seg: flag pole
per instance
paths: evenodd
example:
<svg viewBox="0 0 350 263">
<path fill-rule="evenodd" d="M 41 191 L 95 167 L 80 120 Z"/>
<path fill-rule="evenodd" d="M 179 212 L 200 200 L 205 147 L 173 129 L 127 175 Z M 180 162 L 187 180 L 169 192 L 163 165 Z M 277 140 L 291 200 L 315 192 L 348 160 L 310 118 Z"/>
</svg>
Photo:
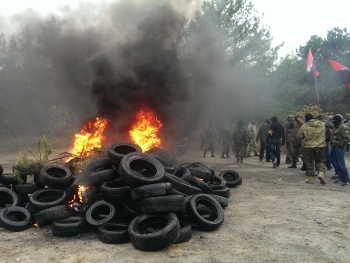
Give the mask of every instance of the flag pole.
<svg viewBox="0 0 350 263">
<path fill-rule="evenodd" d="M 321 110 L 320 105 L 319 96 L 318 92 L 317 83 L 316 75 L 316 71 L 315 67 L 313 67 L 314 83 L 315 89 L 317 100 L 319 112 L 320 114 L 320 108 Z"/>
</svg>

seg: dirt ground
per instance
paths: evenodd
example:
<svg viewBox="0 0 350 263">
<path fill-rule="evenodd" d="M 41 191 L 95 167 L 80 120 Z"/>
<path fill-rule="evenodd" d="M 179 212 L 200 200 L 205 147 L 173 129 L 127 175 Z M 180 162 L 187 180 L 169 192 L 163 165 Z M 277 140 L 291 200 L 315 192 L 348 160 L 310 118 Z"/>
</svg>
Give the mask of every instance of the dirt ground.
<svg viewBox="0 0 350 263">
<path fill-rule="evenodd" d="M 135 249 L 131 243 L 119 245 L 113 245 L 102 243 L 93 232 L 85 233 L 78 237 L 62 238 L 52 235 L 50 226 L 39 228 L 33 227 L 27 230 L 15 233 L 0 228 L 0 262 L 20 262 L 24 263 L 41 262 L 65 262 L 69 263 L 86 262 L 100 263 L 127 262 L 153 263 L 174 262 L 178 263 L 187 262 L 245 262 L 249 263 L 260 262 L 350 262 L 350 187 L 343 187 L 334 183 L 330 178 L 335 171 L 326 171 L 326 185 L 322 186 L 318 181 L 313 185 L 304 184 L 305 173 L 298 169 L 288 169 L 286 164 L 282 163 L 280 167 L 273 169 L 271 163 L 261 162 L 255 157 L 244 159 L 244 164 L 236 163 L 234 158 L 221 159 L 218 152 L 215 158 L 208 157 L 203 158 L 200 150 L 192 150 L 179 157 L 179 164 L 183 162 L 201 162 L 211 166 L 218 175 L 223 169 L 233 169 L 239 173 L 243 179 L 242 185 L 231 189 L 231 196 L 229 200 L 229 206 L 224 210 L 225 218 L 223 225 L 216 231 L 210 232 L 195 231 L 191 240 L 185 243 L 172 245 L 164 250 L 156 252 L 145 252 Z M 4 172 L 10 172 L 18 153 L 0 150 L 0 162 L 4 168 Z M 350 164 L 347 160 L 348 169 Z"/>
</svg>

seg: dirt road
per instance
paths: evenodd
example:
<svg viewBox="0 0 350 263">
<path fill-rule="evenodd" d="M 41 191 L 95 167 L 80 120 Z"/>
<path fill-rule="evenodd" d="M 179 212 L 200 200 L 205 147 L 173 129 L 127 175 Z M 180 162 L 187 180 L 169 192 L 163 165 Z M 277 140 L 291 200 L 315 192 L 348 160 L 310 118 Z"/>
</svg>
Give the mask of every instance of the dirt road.
<svg viewBox="0 0 350 263">
<path fill-rule="evenodd" d="M 290 169 L 284 164 L 273 170 L 271 163 L 261 162 L 255 157 L 245 159 L 243 164 L 235 163 L 234 158 L 226 159 L 208 157 L 204 159 L 200 151 L 191 151 L 179 157 L 178 163 L 187 162 L 202 162 L 210 166 L 218 173 L 224 169 L 235 169 L 243 178 L 243 184 L 235 188 L 231 188 L 231 196 L 229 200 L 229 205 L 225 210 L 225 221 L 218 231 L 208 232 L 195 231 L 191 240 L 185 243 L 173 245 L 161 251 L 155 252 L 145 252 L 135 249 L 131 243 L 120 245 L 111 245 L 100 242 L 94 232 L 85 233 L 78 237 L 60 238 L 52 235 L 50 227 L 37 228 L 33 227 L 22 232 L 12 233 L 0 227 L 0 261 L 5 263 L 14 262 L 28 263 L 37 262 L 65 262 L 69 263 L 84 262 L 102 263 L 127 262 L 154 263 L 173 262 L 179 263 L 186 262 L 245 262 L 249 263 L 258 262 L 350 262 L 350 206 L 349 202 L 350 188 L 334 184 L 330 178 L 334 172 L 326 171 L 326 185 L 322 186 L 317 181 L 315 185 L 308 185 L 304 183 L 304 173 L 298 169 Z M 0 153 L 0 162 L 4 167 L 5 172 L 9 172 L 17 154 L 9 153 Z"/>
</svg>

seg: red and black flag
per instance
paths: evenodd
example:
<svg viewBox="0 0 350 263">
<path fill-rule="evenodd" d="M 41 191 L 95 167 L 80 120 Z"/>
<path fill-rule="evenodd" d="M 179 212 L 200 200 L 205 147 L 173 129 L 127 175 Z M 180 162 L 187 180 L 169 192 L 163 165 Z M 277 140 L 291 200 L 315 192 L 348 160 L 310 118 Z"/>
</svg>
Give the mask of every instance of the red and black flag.
<svg viewBox="0 0 350 263">
<path fill-rule="evenodd" d="M 316 70 L 313 60 L 313 56 L 311 50 L 311 48 L 309 48 L 309 51 L 307 61 L 307 73 L 309 74 L 310 78 L 314 83 L 316 79 L 316 78 L 319 74 L 320 73 Z"/>
<path fill-rule="evenodd" d="M 342 83 L 345 84 L 349 89 L 350 87 L 350 69 L 339 63 L 333 60 L 329 59 L 328 60 L 329 62 L 333 68 L 338 74 L 340 78 Z"/>
</svg>

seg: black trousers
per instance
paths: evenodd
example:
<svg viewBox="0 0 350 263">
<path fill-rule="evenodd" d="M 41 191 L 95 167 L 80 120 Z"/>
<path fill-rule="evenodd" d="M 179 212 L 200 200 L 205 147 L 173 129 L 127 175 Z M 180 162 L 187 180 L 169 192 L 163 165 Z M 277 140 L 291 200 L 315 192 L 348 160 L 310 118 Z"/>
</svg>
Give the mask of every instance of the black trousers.
<svg viewBox="0 0 350 263">
<path fill-rule="evenodd" d="M 260 142 L 260 147 L 259 158 L 261 161 L 264 157 L 264 153 L 265 153 L 266 161 L 270 161 L 269 151 L 269 147 L 267 145 L 266 147 L 266 142 Z M 266 154 L 265 152 L 266 150 Z"/>
</svg>

